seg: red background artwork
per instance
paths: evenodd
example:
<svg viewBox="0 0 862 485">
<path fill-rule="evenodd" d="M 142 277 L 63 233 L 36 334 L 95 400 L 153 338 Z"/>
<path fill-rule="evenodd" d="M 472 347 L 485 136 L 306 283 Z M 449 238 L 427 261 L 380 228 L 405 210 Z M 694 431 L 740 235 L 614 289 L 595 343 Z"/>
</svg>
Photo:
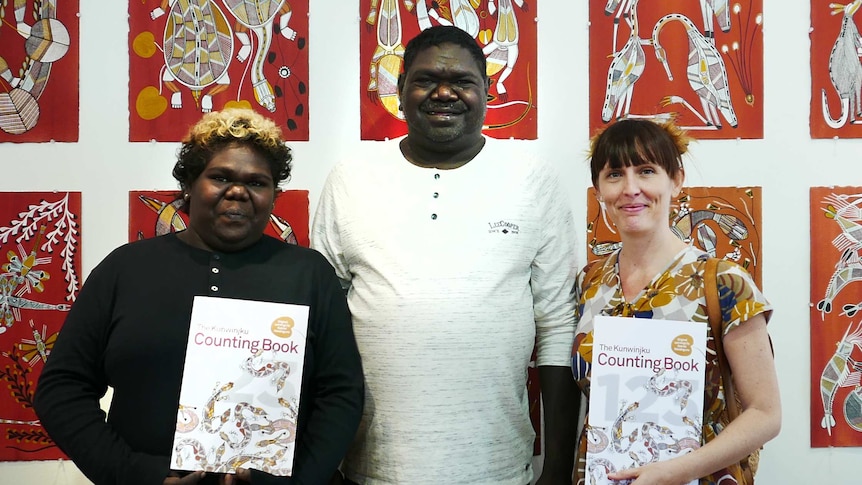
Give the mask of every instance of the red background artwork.
<svg viewBox="0 0 862 485">
<path fill-rule="evenodd" d="M 812 138 L 862 138 L 862 101 L 859 97 L 858 87 L 862 82 L 862 59 L 856 43 L 859 37 L 858 22 L 854 16 L 860 10 L 860 2 L 848 0 L 846 5 L 828 0 L 811 0 L 810 63 L 811 68 L 810 131 Z M 836 71 L 845 73 L 843 79 L 838 81 L 841 89 L 834 85 L 830 75 L 830 65 L 834 65 Z M 842 108 L 842 97 L 848 100 L 847 108 Z"/>
<path fill-rule="evenodd" d="M 862 245 L 858 237 L 862 228 L 862 187 L 811 187 L 810 193 L 811 257 L 810 344 L 811 364 L 810 429 L 811 447 L 862 446 L 862 388 L 859 383 L 862 372 L 862 324 L 862 263 L 859 252 Z"/>
<path fill-rule="evenodd" d="M 129 191 L 129 242 L 134 241 L 181 230 L 186 227 L 188 220 L 187 214 L 177 211 L 180 204 L 179 191 Z M 309 202 L 307 190 L 285 190 L 277 197 L 270 221 L 264 233 L 304 247 L 309 247 Z"/>
<path fill-rule="evenodd" d="M 289 141 L 305 141 L 309 140 L 308 84 L 308 0 L 288 0 L 280 2 L 259 1 L 263 8 L 282 7 L 268 23 L 270 27 L 258 28 L 261 23 L 249 22 L 254 28 L 243 27 L 226 5 L 241 3 L 236 0 L 197 0 L 193 2 L 209 13 L 204 27 L 221 33 L 222 57 L 207 51 L 201 56 L 213 59 L 212 63 L 193 68 L 190 62 L 188 71 L 200 70 L 202 80 L 205 75 L 227 73 L 218 82 L 198 81 L 196 87 L 210 82 L 195 96 L 192 90 L 177 80 L 163 81 L 167 66 L 163 53 L 167 19 L 171 18 L 171 9 L 181 10 L 189 2 L 147 1 L 129 1 L 129 85 L 130 141 L 150 141 L 177 142 L 184 136 L 190 126 L 200 119 L 205 96 L 211 94 L 213 110 L 234 107 L 252 108 L 275 121 L 283 130 L 285 139 Z M 266 85 L 271 87 L 270 95 L 274 95 L 273 112 L 258 102 L 256 96 L 266 100 Z M 243 52 L 241 39 L 247 39 L 251 48 L 246 59 L 240 62 L 236 56 Z M 150 15 L 156 7 L 168 12 L 153 20 Z M 174 91 L 178 92 L 182 108 L 173 108 Z M 280 33 L 294 31 L 296 37 L 291 41 Z M 269 48 L 261 48 L 261 39 L 269 40 Z M 287 29 L 280 27 L 286 17 Z M 284 17 L 287 10 L 290 16 Z"/>
<path fill-rule="evenodd" d="M 399 117 L 396 82 L 402 68 L 400 53 L 410 40 L 420 32 L 419 21 L 425 17 L 428 26 L 441 24 L 434 16 L 452 21 L 452 3 L 463 3 L 475 12 L 477 24 L 469 19 L 464 21 L 479 32 L 476 36 L 479 47 L 488 48 L 489 70 L 492 81 L 484 131 L 486 135 L 496 138 L 537 139 L 537 85 L 536 24 L 537 0 L 525 0 L 519 8 L 515 0 L 497 0 L 495 14 L 490 14 L 488 0 L 420 0 L 408 10 L 403 0 L 382 1 L 374 0 L 361 0 L 360 5 L 360 112 L 362 140 L 381 140 L 399 137 L 407 133 L 406 123 Z M 509 49 L 494 49 L 491 45 L 498 19 L 505 4 L 510 4 L 518 27 L 518 55 L 511 72 L 504 81 L 505 95 L 500 95 L 496 85 L 504 73 Z M 372 71 L 376 74 L 376 89 L 368 89 Z M 381 57 L 372 63 L 376 53 Z M 395 10 L 385 11 L 388 5 Z M 380 26 L 389 17 L 389 23 Z M 396 39 L 400 33 L 400 44 Z"/>
<path fill-rule="evenodd" d="M 671 201 L 670 224 L 683 240 L 690 241 L 698 248 L 741 265 L 751 274 L 758 287 L 762 289 L 761 252 L 762 248 L 760 231 L 762 195 L 760 187 L 685 187 L 677 198 Z M 587 219 L 588 263 L 616 249 L 620 238 L 609 218 L 605 217 L 596 197 L 595 188 L 589 188 L 587 192 Z"/>
<path fill-rule="evenodd" d="M 26 39 L 18 33 L 15 6 L 18 2 L 4 1 L 0 7 L 0 111 L 0 142 L 45 142 L 53 140 L 61 142 L 78 142 L 79 116 L 79 0 L 55 0 L 51 2 L 41 2 L 37 0 L 26 0 L 24 8 L 17 13 L 31 29 L 29 37 L 32 47 L 37 39 L 51 36 L 55 39 L 53 43 L 44 40 L 37 45 L 47 48 L 42 56 L 35 54 L 31 57 L 25 47 Z M 32 117 L 33 109 L 38 117 Z"/>
<path fill-rule="evenodd" d="M 48 460 L 66 458 L 41 426 L 33 408 L 33 399 L 38 378 L 50 354 L 67 312 L 76 297 L 80 287 L 81 193 L 43 192 L 0 193 L 0 305 L 0 431 L 0 461 Z"/>
<path fill-rule="evenodd" d="M 616 66 L 619 72 L 610 76 L 617 86 L 632 85 L 628 117 L 675 117 L 677 124 L 687 128 L 692 136 L 703 139 L 763 138 L 763 82 L 762 0 L 743 0 L 729 3 L 725 11 L 708 17 L 713 24 L 714 43 L 704 35 L 705 28 L 701 5 L 720 2 L 683 0 L 667 0 L 659 2 L 628 0 L 591 0 L 589 16 L 590 86 L 589 116 L 591 133 L 626 114 L 622 88 L 609 102 L 609 111 L 603 116 L 611 65 Z M 701 76 L 695 73 L 691 81 L 699 86 L 697 92 L 690 83 L 687 69 L 690 49 L 696 61 L 698 52 L 712 52 L 711 59 L 721 58 L 725 67 L 722 73 L 718 63 L 708 62 L 710 69 Z M 739 125 L 735 128 L 727 113 L 717 110 L 708 118 L 698 93 L 709 99 L 729 101 Z M 651 43 L 653 32 L 660 19 L 669 14 L 681 14 L 691 22 L 687 28 L 681 16 L 660 24 L 657 37 L 673 77 L 671 81 L 657 55 L 658 50 Z M 635 18 L 630 14 L 621 13 L 614 45 L 614 18 L 628 5 L 635 5 L 637 30 L 631 29 L 627 19 Z M 642 70 L 635 61 L 638 49 L 642 49 Z M 730 27 L 728 32 L 722 31 L 721 24 L 728 19 Z M 606 15 L 605 6 L 612 5 L 611 13 Z M 729 89 L 729 97 L 721 89 L 722 85 Z"/>
</svg>

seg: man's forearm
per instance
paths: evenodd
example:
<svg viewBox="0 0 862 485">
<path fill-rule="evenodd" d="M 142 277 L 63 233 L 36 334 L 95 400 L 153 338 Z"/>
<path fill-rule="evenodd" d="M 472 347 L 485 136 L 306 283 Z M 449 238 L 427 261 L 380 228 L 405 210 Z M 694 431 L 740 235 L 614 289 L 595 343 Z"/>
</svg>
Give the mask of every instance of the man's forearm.
<svg viewBox="0 0 862 485">
<path fill-rule="evenodd" d="M 550 474 L 554 476 L 571 478 L 574 464 L 581 396 L 580 392 L 573 378 L 570 368 L 561 366 L 539 366 L 539 374 L 544 414 L 544 457 L 543 476 Z"/>
</svg>

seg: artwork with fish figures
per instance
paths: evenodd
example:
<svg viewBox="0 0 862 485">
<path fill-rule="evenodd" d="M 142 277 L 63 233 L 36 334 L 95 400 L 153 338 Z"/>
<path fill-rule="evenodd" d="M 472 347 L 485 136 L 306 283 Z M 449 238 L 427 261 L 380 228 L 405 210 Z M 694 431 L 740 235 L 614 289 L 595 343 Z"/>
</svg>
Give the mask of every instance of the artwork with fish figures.
<svg viewBox="0 0 862 485">
<path fill-rule="evenodd" d="M 0 461 L 48 460 L 66 458 L 42 427 L 33 407 L 33 399 L 38 378 L 51 353 L 55 341 L 68 311 L 75 300 L 82 283 L 80 250 L 81 232 L 81 194 L 77 192 L 2 192 L 0 196 Z"/>
<path fill-rule="evenodd" d="M 309 140 L 308 85 L 308 0 L 146 0 L 129 2 L 129 85 L 130 141 L 179 141 L 189 128 L 203 113 L 230 107 L 252 108 L 273 119 L 282 129 L 286 140 L 305 141 Z"/>
<path fill-rule="evenodd" d="M 188 216 L 180 210 L 183 202 L 178 191 L 164 190 L 166 191 L 129 191 L 129 241 L 135 241 L 186 229 Z M 306 247 L 309 247 L 309 199 L 307 190 L 285 190 L 278 195 L 265 234 L 278 238 L 286 242 Z"/>
<path fill-rule="evenodd" d="M 862 187 L 812 187 L 810 191 L 811 261 L 810 339 L 811 371 L 810 433 L 811 447 L 862 446 L 862 321 L 862 261 L 859 254 L 862 249 Z"/>
<path fill-rule="evenodd" d="M 843 0 L 848 3 L 838 3 L 828 0 L 811 0 L 810 60 L 811 76 L 810 118 L 809 122 L 811 138 L 862 138 L 862 56 L 862 40 L 859 29 L 862 14 L 856 17 L 862 5 L 862 0 Z"/>
<path fill-rule="evenodd" d="M 74 142 L 78 140 L 79 86 L 79 0 L 3 0 L 0 4 L 0 93 L 0 142 L 45 142 L 49 141 Z"/>
<path fill-rule="evenodd" d="M 697 138 L 712 139 L 763 138 L 763 63 L 762 0 L 669 0 L 658 2 L 640 2 L 636 0 L 591 0 L 589 4 L 589 77 L 590 81 L 589 124 L 591 133 L 615 120 L 628 118 L 673 119 Z"/>
<path fill-rule="evenodd" d="M 713 256 L 732 261 L 744 267 L 752 276 L 758 287 L 762 288 L 761 259 L 761 187 L 685 187 L 680 195 L 671 201 L 670 228 L 678 237 Z M 587 190 L 587 219 L 588 263 L 621 247 L 619 234 L 596 198 L 596 191 L 592 187 Z"/>
<path fill-rule="evenodd" d="M 536 26 L 537 0 L 360 0 L 360 128 L 362 140 L 381 140 L 395 138 L 406 134 L 407 130 L 397 97 L 397 79 L 402 70 L 404 49 L 408 42 L 421 31 L 436 25 L 455 25 L 471 35 L 482 49 L 487 60 L 487 73 L 491 80 L 487 113 L 483 133 L 494 138 L 537 139 L 537 81 Z"/>
</svg>

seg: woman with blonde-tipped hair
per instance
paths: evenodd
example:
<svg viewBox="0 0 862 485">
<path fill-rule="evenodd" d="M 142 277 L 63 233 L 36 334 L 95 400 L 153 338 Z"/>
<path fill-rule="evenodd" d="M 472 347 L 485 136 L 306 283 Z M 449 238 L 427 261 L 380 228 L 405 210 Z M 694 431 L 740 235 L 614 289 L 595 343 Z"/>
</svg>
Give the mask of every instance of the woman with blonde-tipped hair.
<svg viewBox="0 0 862 485">
<path fill-rule="evenodd" d="M 183 141 L 173 173 L 179 184 L 189 222 L 186 230 L 124 245 L 113 251 L 92 271 L 72 308 L 39 381 L 34 406 L 47 432 L 88 478 L 98 485 L 144 485 L 329 483 L 357 429 L 364 401 L 363 375 L 346 300 L 332 266 L 316 251 L 290 244 L 264 234 L 282 181 L 289 179 L 291 154 L 277 125 L 252 110 L 233 110 L 205 114 Z M 171 471 L 170 460 L 179 415 L 194 423 L 215 422 L 212 410 L 179 407 L 180 390 L 193 301 L 198 296 L 282 303 L 308 307 L 308 325 L 298 416 L 282 429 L 277 439 L 296 441 L 292 477 L 276 477 L 264 471 L 240 469 L 234 474 Z M 107 419 L 98 402 L 112 386 L 113 394 Z M 247 457 L 238 462 L 248 465 Z"/>
</svg>

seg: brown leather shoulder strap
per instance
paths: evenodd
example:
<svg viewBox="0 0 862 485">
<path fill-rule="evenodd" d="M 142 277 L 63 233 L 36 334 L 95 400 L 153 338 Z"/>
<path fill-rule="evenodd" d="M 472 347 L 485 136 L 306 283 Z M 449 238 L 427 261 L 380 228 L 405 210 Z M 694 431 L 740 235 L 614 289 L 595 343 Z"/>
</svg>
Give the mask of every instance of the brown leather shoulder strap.
<svg viewBox="0 0 862 485">
<path fill-rule="evenodd" d="M 709 257 L 706 262 L 704 269 L 704 286 L 707 308 L 707 313 L 711 332 L 713 337 L 725 399 L 725 403 L 730 420 L 734 420 L 741 412 L 741 405 L 736 395 L 728 361 L 723 349 L 722 315 L 718 285 L 718 258 Z M 749 457 L 745 457 L 739 464 L 743 474 L 743 485 L 754 485 L 754 478 Z"/>
<path fill-rule="evenodd" d="M 720 304 L 717 283 L 717 269 L 718 259 L 711 257 L 706 260 L 704 270 L 704 287 L 708 320 L 713 337 L 716 339 L 715 345 L 717 352 L 721 344 L 721 325 L 722 321 Z"/>
<path fill-rule="evenodd" d="M 709 257 L 705 263 L 704 276 L 704 286 L 709 324 L 714 343 L 725 396 L 725 401 L 731 421 L 739 415 L 740 411 L 736 397 L 728 361 L 723 349 L 722 314 L 720 303 L 718 285 L 718 258 Z"/>
</svg>

